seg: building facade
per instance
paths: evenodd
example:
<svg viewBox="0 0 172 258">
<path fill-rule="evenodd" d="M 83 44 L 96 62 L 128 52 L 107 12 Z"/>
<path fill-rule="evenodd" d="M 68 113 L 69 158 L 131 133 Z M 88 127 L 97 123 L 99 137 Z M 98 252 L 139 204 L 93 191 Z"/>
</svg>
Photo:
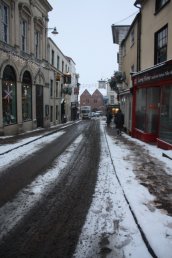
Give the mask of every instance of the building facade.
<svg viewBox="0 0 172 258">
<path fill-rule="evenodd" d="M 104 101 L 103 96 L 99 90 L 97 89 L 92 93 L 94 94 L 90 94 L 87 89 L 81 94 L 80 99 L 80 107 L 83 106 L 91 106 L 92 111 L 102 111 L 104 114 L 105 110 L 105 105 Z"/>
<path fill-rule="evenodd" d="M 60 50 L 48 36 L 48 13 L 52 11 L 52 7 L 47 0 L 0 0 L 0 57 L 0 135 L 11 135 L 34 129 L 38 127 L 48 127 L 54 124 L 61 123 L 67 115 L 69 120 L 71 119 L 71 101 L 70 97 L 64 97 L 72 94 L 72 90 L 65 91 L 65 84 L 68 83 L 68 89 L 71 84 L 71 75 L 73 65 L 70 61 Z M 72 72 L 72 77 L 77 75 Z"/>
<path fill-rule="evenodd" d="M 149 0 L 145 1 L 136 1 L 134 5 L 140 7 L 141 17 L 141 26 L 140 37 L 141 41 L 140 64 L 140 71 L 132 75 L 133 83 L 133 116 L 132 135 L 144 141 L 152 142 L 156 142 L 159 147 L 166 149 L 172 149 L 172 46 L 172 22 L 171 18 L 172 8 L 172 2 L 168 0 L 160 1 L 152 1 Z"/>
<path fill-rule="evenodd" d="M 121 70 L 125 73 L 126 77 L 124 84 L 126 83 L 126 88 L 120 91 L 120 105 L 126 107 L 127 99 L 130 95 L 131 100 L 128 109 L 132 117 L 131 122 L 127 126 L 132 136 L 147 142 L 156 142 L 158 146 L 167 149 L 172 149 L 172 102 L 171 104 L 172 78 L 171 66 L 172 60 L 172 50 L 171 46 L 172 32 L 172 23 L 171 19 L 172 7 L 172 2 L 168 0 L 157 0 L 153 1 L 149 0 L 140 0 L 135 1 L 135 5 L 140 11 L 136 16 L 126 36 L 121 43 L 122 54 L 121 59 Z M 125 92 L 130 90 L 130 94 L 126 97 Z M 128 119 L 128 115 L 125 110 L 125 115 Z"/>
<path fill-rule="evenodd" d="M 119 64 L 118 70 L 122 73 L 124 78 L 126 78 L 122 81 L 124 82 L 118 83 L 118 98 L 120 106 L 121 109 L 124 114 L 125 122 L 124 120 L 124 125 L 125 129 L 129 134 L 131 133 L 132 123 L 132 96 L 131 92 L 132 82 L 130 78 L 130 71 L 134 70 L 136 66 L 135 64 L 136 60 L 135 52 L 134 37 L 136 33 L 136 30 L 134 30 L 135 24 L 133 21 L 133 25 L 129 26 L 130 25 L 122 25 L 120 26 L 112 25 L 112 27 L 113 43 L 119 45 L 119 52 L 117 60 Z"/>
<path fill-rule="evenodd" d="M 49 120 L 46 111 L 46 106 L 49 105 L 47 96 L 49 95 L 49 82 L 48 78 L 49 70 L 47 59 L 47 36 L 48 12 L 52 10 L 51 5 L 46 0 L 40 1 L 15 1 L 5 0 L 0 2 L 0 11 L 2 19 L 0 21 L 0 57 L 1 55 L 0 64 L 0 134 L 3 135 L 16 134 L 27 130 L 31 130 L 39 126 L 45 127 L 49 126 Z"/>
</svg>

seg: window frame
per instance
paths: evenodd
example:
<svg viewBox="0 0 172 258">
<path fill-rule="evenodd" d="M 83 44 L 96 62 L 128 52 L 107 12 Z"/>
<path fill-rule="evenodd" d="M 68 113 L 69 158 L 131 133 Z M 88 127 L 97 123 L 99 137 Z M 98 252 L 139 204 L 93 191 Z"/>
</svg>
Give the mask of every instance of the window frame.
<svg viewBox="0 0 172 258">
<path fill-rule="evenodd" d="M 167 5 L 170 1 L 171 0 L 156 0 L 155 3 L 155 13 L 159 12 L 159 11 Z"/>
<path fill-rule="evenodd" d="M 168 41 L 168 24 L 167 24 L 164 26 L 154 34 L 154 64 L 158 64 L 167 60 Z M 162 53 L 165 51 L 165 54 Z M 166 35 L 163 35 L 164 34 Z M 163 46 L 160 46 L 161 45 Z"/>
<path fill-rule="evenodd" d="M 22 116 L 23 122 L 29 121 L 32 120 L 32 82 L 30 72 L 26 71 L 25 71 L 23 75 L 22 86 Z M 25 74 L 26 73 L 28 74 Z"/>
<path fill-rule="evenodd" d="M 54 58 L 55 52 L 52 48 L 51 53 L 51 65 L 54 66 Z"/>
<path fill-rule="evenodd" d="M 9 43 L 9 6 L 4 3 L 2 3 L 1 8 L 2 17 L 1 21 L 2 31 L 2 41 L 6 43 Z M 6 7 L 6 13 L 5 13 L 4 9 L 5 10 Z"/>
<path fill-rule="evenodd" d="M 40 57 L 40 38 L 41 36 L 39 31 L 37 29 L 35 32 L 35 56 L 38 60 Z"/>
<path fill-rule="evenodd" d="M 20 32 L 21 38 L 21 49 L 23 52 L 27 52 L 27 32 L 28 24 L 26 20 L 25 19 L 21 19 L 21 34 Z"/>
</svg>

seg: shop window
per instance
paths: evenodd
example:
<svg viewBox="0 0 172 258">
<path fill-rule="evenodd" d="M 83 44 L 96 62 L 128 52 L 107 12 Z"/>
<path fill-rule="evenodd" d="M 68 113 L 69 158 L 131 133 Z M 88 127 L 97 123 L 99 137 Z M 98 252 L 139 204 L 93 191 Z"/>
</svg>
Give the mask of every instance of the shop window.
<svg viewBox="0 0 172 258">
<path fill-rule="evenodd" d="M 169 0 L 156 0 L 155 11 L 157 12 L 158 11 L 163 7 L 169 2 L 171 1 Z"/>
<path fill-rule="evenodd" d="M 160 118 L 160 129 L 159 138 L 168 143 L 172 144 L 172 100 L 172 85 L 168 86 L 166 86 L 162 88 L 161 101 Z"/>
<path fill-rule="evenodd" d="M 3 122 L 4 126 L 12 124 L 15 124 L 17 121 L 17 110 L 16 91 L 16 78 L 14 70 L 10 65 L 7 65 L 4 70 L 3 74 L 2 85 L 2 98 L 3 116 Z"/>
<path fill-rule="evenodd" d="M 138 89 L 136 95 L 136 128 L 140 130 L 145 131 L 146 127 L 146 89 Z"/>
<path fill-rule="evenodd" d="M 163 62 L 167 60 L 167 48 L 168 32 L 168 27 L 166 24 L 166 26 L 162 28 L 162 29 L 155 33 L 155 64 L 157 64 Z"/>
<path fill-rule="evenodd" d="M 9 9 L 7 5 L 5 5 L 2 3 L 1 7 L 2 21 L 1 19 L 2 23 L 2 41 L 6 43 L 9 43 Z"/>
<path fill-rule="evenodd" d="M 32 119 L 32 82 L 30 74 L 28 71 L 25 71 L 23 76 L 22 85 L 22 117 L 23 121 L 27 121 Z"/>
<path fill-rule="evenodd" d="M 160 96 L 160 89 L 158 88 L 148 88 L 147 91 L 147 102 L 146 119 L 146 131 L 149 133 L 153 133 L 157 135 L 158 133 L 159 114 L 159 110 Z"/>
</svg>

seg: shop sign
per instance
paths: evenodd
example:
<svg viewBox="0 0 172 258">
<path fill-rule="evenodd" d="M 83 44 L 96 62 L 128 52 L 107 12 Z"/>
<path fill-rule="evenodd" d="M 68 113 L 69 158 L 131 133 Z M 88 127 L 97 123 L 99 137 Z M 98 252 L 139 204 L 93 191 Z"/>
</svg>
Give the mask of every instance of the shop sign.
<svg viewBox="0 0 172 258">
<path fill-rule="evenodd" d="M 151 70 L 146 72 L 141 73 L 143 74 L 135 75 L 134 78 L 134 85 L 139 85 L 137 86 L 144 84 L 148 82 L 149 83 L 159 81 L 159 80 L 172 78 L 172 65 L 170 64 L 171 65 L 162 66 Z"/>
<path fill-rule="evenodd" d="M 71 106 L 72 108 L 76 108 L 78 104 L 77 102 L 71 102 Z"/>
</svg>

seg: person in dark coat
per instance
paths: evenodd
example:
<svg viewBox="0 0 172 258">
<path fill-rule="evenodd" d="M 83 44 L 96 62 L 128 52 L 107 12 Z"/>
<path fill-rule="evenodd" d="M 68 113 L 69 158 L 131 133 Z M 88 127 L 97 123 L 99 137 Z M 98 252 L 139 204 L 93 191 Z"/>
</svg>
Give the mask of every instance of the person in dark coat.
<svg viewBox="0 0 172 258">
<path fill-rule="evenodd" d="M 110 125 L 112 119 L 112 115 L 110 110 L 108 110 L 106 115 L 107 119 L 106 124 L 107 122 L 107 126 L 111 126 Z"/>
<path fill-rule="evenodd" d="M 121 135 L 121 132 L 123 128 L 124 122 L 124 115 L 120 109 L 119 109 L 114 118 L 114 122 L 116 126 L 118 136 L 119 135 Z"/>
</svg>

